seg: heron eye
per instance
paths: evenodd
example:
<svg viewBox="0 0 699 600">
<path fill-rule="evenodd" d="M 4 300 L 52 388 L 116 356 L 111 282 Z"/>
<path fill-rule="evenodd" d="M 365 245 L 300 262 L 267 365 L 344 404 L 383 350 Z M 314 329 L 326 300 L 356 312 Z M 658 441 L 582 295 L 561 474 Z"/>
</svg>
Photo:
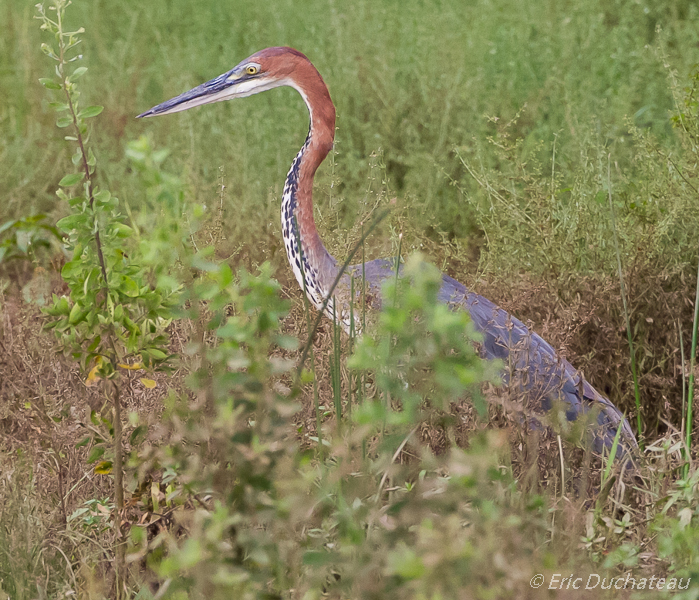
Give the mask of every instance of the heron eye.
<svg viewBox="0 0 699 600">
<path fill-rule="evenodd" d="M 250 75 L 254 75 L 258 73 L 259 69 L 258 67 L 253 65 L 248 65 L 245 69 L 246 74 Z"/>
</svg>

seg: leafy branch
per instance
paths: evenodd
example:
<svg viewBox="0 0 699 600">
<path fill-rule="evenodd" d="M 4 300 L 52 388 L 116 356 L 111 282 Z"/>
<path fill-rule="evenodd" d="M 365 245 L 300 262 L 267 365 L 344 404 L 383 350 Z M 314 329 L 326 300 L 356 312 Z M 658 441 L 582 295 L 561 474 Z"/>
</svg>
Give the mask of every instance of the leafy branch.
<svg viewBox="0 0 699 600">
<path fill-rule="evenodd" d="M 149 273 L 139 262 L 137 235 L 120 213 L 118 198 L 96 184 L 96 158 L 89 144 L 88 119 L 98 116 L 104 107 L 95 105 L 81 108 L 80 93 L 77 82 L 88 70 L 83 65 L 71 70 L 72 64 L 83 58 L 74 50 L 81 42 L 79 36 L 85 30 L 65 31 L 64 16 L 70 0 L 54 0 L 46 9 L 43 4 L 36 5 L 42 29 L 54 35 L 54 43 L 42 43 L 42 51 L 56 62 L 55 77 L 40 79 L 44 87 L 60 93 L 61 99 L 49 104 L 58 114 L 56 126 L 72 130 L 64 138 L 74 146 L 72 162 L 79 170 L 60 179 L 57 195 L 69 205 L 71 213 L 56 224 L 67 235 L 67 249 L 70 259 L 60 272 L 70 291 L 69 296 L 53 297 L 53 305 L 43 311 L 50 318 L 44 327 L 54 330 L 64 353 L 77 360 L 87 374 L 87 386 L 104 385 L 104 391 L 112 406 L 112 421 L 107 423 L 108 436 L 92 435 L 93 448 L 88 460 L 96 461 L 110 451 L 114 460 L 102 460 L 94 466 L 97 474 L 113 474 L 116 510 L 115 523 L 120 523 L 124 506 L 123 457 L 120 375 L 123 371 L 162 368 L 168 359 L 166 328 L 171 321 L 171 310 L 177 300 L 177 290 L 149 286 Z M 124 546 L 120 528 L 116 526 L 115 553 L 117 557 L 117 583 L 122 578 Z M 154 380 L 140 378 L 146 388 L 155 385 Z M 104 441 L 111 437 L 111 446 Z"/>
</svg>

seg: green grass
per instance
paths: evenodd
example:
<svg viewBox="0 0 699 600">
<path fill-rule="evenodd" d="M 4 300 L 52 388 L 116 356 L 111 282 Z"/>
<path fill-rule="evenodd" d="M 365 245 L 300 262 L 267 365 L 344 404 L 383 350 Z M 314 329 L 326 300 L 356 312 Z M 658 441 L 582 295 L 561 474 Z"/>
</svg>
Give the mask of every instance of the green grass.
<svg viewBox="0 0 699 600">
<path fill-rule="evenodd" d="M 699 58 L 693 25 L 697 10 L 692 3 L 641 4 L 618 2 L 523 3 L 512 0 L 424 3 L 414 0 L 403 2 L 278 2 L 261 5 L 253 1 L 212 3 L 203 7 L 180 0 L 166 3 L 158 0 L 146 4 L 134 2 L 76 4 L 68 17 L 85 26 L 85 63 L 91 70 L 89 103 L 106 105 L 97 140 L 100 155 L 111 163 L 100 175 L 124 198 L 137 203 L 138 194 L 123 157 L 125 142 L 145 132 L 172 150 L 172 163 L 187 176 L 193 197 L 211 200 L 219 166 L 224 166 L 229 193 L 225 216 L 231 246 L 261 238 L 273 256 L 281 248 L 275 231 L 267 233 L 268 222 L 277 223 L 277 202 L 288 164 L 303 140 L 308 122 L 300 97 L 289 89 L 250 99 L 143 122 L 133 119 L 138 113 L 224 71 L 254 51 L 269 45 L 291 45 L 307 53 L 326 79 L 338 109 L 338 151 L 332 176 L 328 167 L 322 170 L 317 198 L 325 230 L 338 250 L 348 245 L 343 233 L 365 210 L 369 154 L 381 150 L 389 184 L 408 214 L 416 235 L 466 239 L 475 231 L 472 215 L 448 177 L 475 191 L 453 151 L 454 146 L 477 147 L 493 129 L 485 114 L 508 120 L 526 104 L 527 108 L 514 133 L 523 139 L 525 153 L 548 161 L 553 135 L 558 135 L 558 170 L 576 168 L 583 160 L 574 144 L 593 124 L 604 144 L 626 136 L 626 115 L 673 145 L 666 114 L 672 106 L 664 69 L 647 45 L 656 43 L 655 26 L 662 25 L 671 63 L 684 75 Z M 4 35 L 0 41 L 0 194 L 5 198 L 0 219 L 56 209 L 51 191 L 68 161 L 37 81 L 45 66 L 36 50 L 40 36 L 28 4 L 3 0 Z M 498 163 L 491 150 L 482 159 L 490 166 Z M 617 159 L 629 165 L 630 152 L 621 152 Z M 66 164 L 57 163 L 55 156 L 65 155 Z"/>
</svg>

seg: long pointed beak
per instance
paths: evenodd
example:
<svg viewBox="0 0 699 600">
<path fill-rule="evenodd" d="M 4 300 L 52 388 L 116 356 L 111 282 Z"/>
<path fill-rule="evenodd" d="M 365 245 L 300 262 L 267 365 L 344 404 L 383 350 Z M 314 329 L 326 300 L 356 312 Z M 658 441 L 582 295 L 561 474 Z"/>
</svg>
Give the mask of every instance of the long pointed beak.
<svg viewBox="0 0 699 600">
<path fill-rule="evenodd" d="M 236 68 L 156 106 L 141 114 L 137 118 L 169 114 L 186 110 L 197 106 L 249 95 L 251 87 L 257 82 L 244 75 L 240 76 Z"/>
</svg>

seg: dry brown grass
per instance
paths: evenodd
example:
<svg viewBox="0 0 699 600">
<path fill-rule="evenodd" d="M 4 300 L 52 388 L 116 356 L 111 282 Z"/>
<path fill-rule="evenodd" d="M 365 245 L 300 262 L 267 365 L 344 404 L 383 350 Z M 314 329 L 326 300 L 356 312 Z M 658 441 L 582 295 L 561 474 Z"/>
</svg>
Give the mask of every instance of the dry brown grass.
<svg viewBox="0 0 699 600">
<path fill-rule="evenodd" d="M 565 282 L 555 280 L 531 283 L 525 278 L 515 282 L 490 282 L 479 289 L 480 293 L 492 298 L 521 318 L 533 321 L 535 329 L 546 339 L 602 393 L 608 397 L 635 422 L 634 393 L 629 360 L 629 350 L 620 298 L 619 281 L 613 278 L 578 277 Z M 685 356 L 689 355 L 689 326 L 692 320 L 692 309 L 683 272 L 654 274 L 648 267 L 633 266 L 627 278 L 629 291 L 631 321 L 634 332 L 640 376 L 642 414 L 646 437 L 652 439 L 667 432 L 669 422 L 679 427 L 682 411 L 682 372 L 679 333 L 679 326 L 684 327 Z"/>
<path fill-rule="evenodd" d="M 1 423 L 8 449 L 31 446 L 65 447 L 74 445 L 76 422 L 89 422 L 89 410 L 101 410 L 104 401 L 98 388 L 89 388 L 84 384 L 85 377 L 73 362 L 55 355 L 53 336 L 41 333 L 42 317 L 38 308 L 23 301 L 18 293 L 7 292 L 2 300 L 2 327 L 0 339 L 4 351 L 0 366 Z M 530 283 L 523 279 L 515 284 L 493 283 L 479 286 L 478 292 L 495 299 L 521 317 L 531 317 L 536 329 L 603 391 L 616 398 L 609 390 L 624 389 L 630 378 L 622 358 L 626 350 L 624 331 L 612 320 L 621 318 L 612 300 L 618 292 L 614 282 L 578 281 L 576 290 L 563 299 L 547 282 Z M 171 375 L 157 374 L 160 385 L 153 390 L 145 389 L 133 375 L 122 392 L 126 408 L 156 418 L 162 410 L 162 400 L 168 389 L 185 394 L 183 379 L 187 358 L 181 369 Z M 332 326 L 324 319 L 316 332 L 313 347 L 320 405 L 328 427 L 332 427 L 334 417 L 333 392 L 329 372 L 333 349 Z M 523 454 L 525 464 L 533 446 L 531 439 L 522 437 L 520 419 L 504 410 L 496 392 L 490 389 L 491 403 L 490 425 L 507 429 L 515 440 L 512 447 Z M 305 340 L 307 328 L 301 293 L 292 282 L 287 282 L 282 291 L 291 301 L 291 312 L 282 326 L 285 332 Z M 466 443 L 470 433 L 483 427 L 469 403 L 452 405 L 452 416 L 458 422 L 454 439 L 460 444 Z M 306 439 L 317 434 L 312 385 L 304 389 L 301 409 L 294 420 Z M 436 419 L 421 428 L 421 439 L 438 454 L 451 443 Z M 552 466 L 560 470 L 557 441 L 548 434 L 535 433 L 541 462 L 549 455 Z M 195 325 L 186 323 L 172 329 L 173 352 L 181 353 Z M 670 388 L 668 375 L 663 379 L 657 375 L 654 381 L 665 383 L 668 393 L 676 390 L 677 380 Z M 342 379 L 344 389 L 349 385 L 349 374 L 343 364 Z M 279 351 L 286 358 L 298 359 L 298 353 Z M 631 396 L 627 394 L 621 408 L 630 406 Z M 653 319 L 660 323 L 668 319 L 661 313 Z M 663 342 L 673 335 L 671 329 L 669 335 L 658 337 Z M 365 393 L 373 394 L 370 386 Z"/>
</svg>

